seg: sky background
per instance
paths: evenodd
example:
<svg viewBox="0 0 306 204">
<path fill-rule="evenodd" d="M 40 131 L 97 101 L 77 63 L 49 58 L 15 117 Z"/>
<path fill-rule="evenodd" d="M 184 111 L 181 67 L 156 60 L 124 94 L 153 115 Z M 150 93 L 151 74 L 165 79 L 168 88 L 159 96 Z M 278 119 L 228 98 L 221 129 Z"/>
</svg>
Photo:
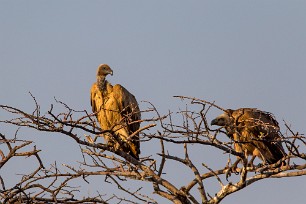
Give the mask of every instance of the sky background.
<svg viewBox="0 0 306 204">
<path fill-rule="evenodd" d="M 41 106 L 42 112 L 46 112 L 54 101 L 54 97 L 68 104 L 75 109 L 90 111 L 89 90 L 95 79 L 97 66 L 102 63 L 108 63 L 114 71 L 114 76 L 108 78 L 111 83 L 120 83 L 136 96 L 139 101 L 150 101 L 162 112 L 177 110 L 182 103 L 171 96 L 178 95 L 185 95 L 212 101 L 225 108 L 254 107 L 274 113 L 284 132 L 283 119 L 297 132 L 305 133 L 306 95 L 306 1 L 261 0 L 255 1 L 181 1 L 177 0 L 137 1 L 80 1 L 76 0 L 54 1 L 17 1 L 1 0 L 0 5 L 0 104 L 6 104 L 17 107 L 29 112 L 33 111 L 34 104 L 28 92 L 33 94 Z M 267 180 L 259 182 L 227 197 L 222 203 L 228 204 L 241 203 L 300 203 L 305 202 L 306 176 L 294 178 Z M 29 131 L 23 128 L 20 136 L 27 138 L 34 138 L 37 146 L 45 150 L 41 153 L 51 164 L 55 159 L 65 162 L 77 160 L 76 152 L 80 150 L 70 139 L 54 135 Z M 1 127 L 1 133 L 10 135 L 16 128 Z M 142 154 L 146 155 L 153 148 L 160 148 L 150 145 L 142 149 Z M 215 162 L 215 156 L 206 157 L 204 162 Z M 0 175 L 7 175 L 11 170 L 3 167 Z M 13 163 L 9 168 L 24 168 L 21 164 Z M 146 108 L 147 104 L 139 102 L 142 109 Z M 214 154 L 214 150 L 208 148 L 210 156 Z M 7 115 L 0 111 L 1 120 Z"/>
</svg>

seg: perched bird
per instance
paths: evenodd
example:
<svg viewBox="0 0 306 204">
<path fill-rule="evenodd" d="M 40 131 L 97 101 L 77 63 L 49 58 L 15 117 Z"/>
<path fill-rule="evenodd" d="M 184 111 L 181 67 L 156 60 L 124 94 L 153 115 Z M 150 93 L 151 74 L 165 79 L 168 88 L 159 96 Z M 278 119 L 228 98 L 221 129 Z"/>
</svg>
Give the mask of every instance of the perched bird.
<svg viewBox="0 0 306 204">
<path fill-rule="evenodd" d="M 273 164 L 277 162 L 283 158 L 286 154 L 282 146 L 281 141 L 280 129 L 278 123 L 274 117 L 271 113 L 266 112 L 253 108 L 239 108 L 241 109 L 233 110 L 229 109 L 219 116 L 211 121 L 211 125 L 215 125 L 224 127 L 227 133 L 228 137 L 234 140 L 234 147 L 235 151 L 253 156 L 248 165 L 253 165 L 253 162 L 256 156 L 257 157 L 262 160 L 264 164 Z M 236 166 L 240 159 L 239 159 L 235 163 Z"/>
<path fill-rule="evenodd" d="M 108 145 L 113 147 L 116 151 L 119 149 L 129 154 L 136 159 L 139 160 L 140 148 L 139 133 L 136 132 L 139 130 L 141 116 L 139 107 L 135 97 L 121 85 L 117 84 L 113 86 L 105 79 L 108 74 L 113 75 L 113 70 L 106 64 L 100 64 L 97 70 L 97 80 L 91 87 L 90 95 L 92 110 L 95 113 L 102 130 L 109 130 L 118 137 L 114 137 L 111 133 L 104 133 L 103 135 Z M 117 140 L 120 139 L 120 142 Z"/>
</svg>

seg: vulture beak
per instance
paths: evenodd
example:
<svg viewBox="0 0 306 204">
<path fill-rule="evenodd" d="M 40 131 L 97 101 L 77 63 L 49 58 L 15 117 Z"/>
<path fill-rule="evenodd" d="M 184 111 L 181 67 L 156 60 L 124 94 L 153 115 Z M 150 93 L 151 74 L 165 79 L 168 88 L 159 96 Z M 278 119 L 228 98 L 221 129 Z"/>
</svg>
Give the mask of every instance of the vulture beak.
<svg viewBox="0 0 306 204">
<path fill-rule="evenodd" d="M 217 125 L 218 121 L 217 119 L 213 119 L 211 122 L 211 125 Z"/>
</svg>

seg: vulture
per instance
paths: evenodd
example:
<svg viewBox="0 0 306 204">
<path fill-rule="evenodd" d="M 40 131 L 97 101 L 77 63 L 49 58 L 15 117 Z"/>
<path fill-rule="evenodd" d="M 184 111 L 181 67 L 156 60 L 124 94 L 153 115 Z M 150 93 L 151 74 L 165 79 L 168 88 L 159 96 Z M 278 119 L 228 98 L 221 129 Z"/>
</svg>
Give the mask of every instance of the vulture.
<svg viewBox="0 0 306 204">
<path fill-rule="evenodd" d="M 263 164 L 273 164 L 277 162 L 283 158 L 286 154 L 282 146 L 281 141 L 280 129 L 278 123 L 274 117 L 271 113 L 262 111 L 255 108 L 239 108 L 241 109 L 233 110 L 229 109 L 219 116 L 211 121 L 211 125 L 215 125 L 219 126 L 224 127 L 227 133 L 228 137 L 234 141 L 234 147 L 235 151 L 246 154 L 247 156 L 251 155 L 252 157 L 249 163 L 249 165 L 253 166 L 253 160 L 257 157 L 263 161 Z M 238 158 L 234 165 L 234 167 L 238 163 L 240 159 Z"/>
<path fill-rule="evenodd" d="M 103 135 L 108 145 L 117 150 L 119 149 L 127 153 L 139 161 L 140 148 L 139 133 L 137 132 L 139 129 L 141 116 L 139 107 L 135 97 L 129 91 L 119 84 L 112 86 L 106 79 L 107 74 L 113 75 L 113 70 L 106 64 L 100 64 L 96 73 L 97 80 L 91 87 L 90 95 L 92 111 L 95 113 L 98 121 L 102 130 L 109 130 L 109 133 L 104 133 Z"/>
</svg>

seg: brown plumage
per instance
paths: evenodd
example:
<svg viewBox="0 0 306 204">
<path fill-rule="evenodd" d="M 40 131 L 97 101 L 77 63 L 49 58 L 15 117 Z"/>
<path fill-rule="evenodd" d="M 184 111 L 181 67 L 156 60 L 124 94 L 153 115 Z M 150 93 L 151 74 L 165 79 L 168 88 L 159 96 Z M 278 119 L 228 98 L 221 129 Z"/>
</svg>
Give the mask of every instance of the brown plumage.
<svg viewBox="0 0 306 204">
<path fill-rule="evenodd" d="M 277 162 L 285 156 L 287 156 L 282 146 L 281 141 L 280 129 L 278 123 L 272 114 L 267 112 L 261 111 L 257 109 L 253 108 L 242 108 L 237 110 L 232 110 L 228 109 L 222 114 L 213 120 L 212 119 L 211 125 L 215 125 L 222 126 L 226 129 L 228 136 L 235 141 L 234 145 L 234 149 L 238 152 L 245 153 L 248 155 L 252 155 L 252 160 L 251 158 L 250 165 L 256 157 L 260 158 L 264 164 L 273 164 Z"/>
<path fill-rule="evenodd" d="M 102 64 L 98 67 L 97 74 L 97 82 L 94 83 L 91 88 L 91 102 L 92 110 L 96 115 L 97 119 L 101 126 L 102 130 L 111 130 L 115 134 L 121 139 L 121 144 L 115 140 L 111 133 L 107 133 L 103 134 L 104 137 L 109 145 L 126 152 L 135 158 L 139 160 L 140 149 L 139 134 L 137 133 L 133 135 L 132 134 L 139 130 L 141 116 L 138 104 L 134 95 L 133 95 L 122 86 L 118 84 L 113 86 L 105 79 L 108 74 L 113 74 L 112 69 L 106 64 Z"/>
</svg>

